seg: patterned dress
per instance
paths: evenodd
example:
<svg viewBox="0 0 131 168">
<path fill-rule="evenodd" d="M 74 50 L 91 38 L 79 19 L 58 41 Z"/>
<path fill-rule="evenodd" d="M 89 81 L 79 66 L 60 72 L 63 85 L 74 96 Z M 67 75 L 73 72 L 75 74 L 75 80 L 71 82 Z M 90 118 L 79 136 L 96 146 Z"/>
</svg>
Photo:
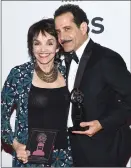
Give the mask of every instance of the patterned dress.
<svg viewBox="0 0 131 168">
<path fill-rule="evenodd" d="M 6 144 L 10 144 L 10 146 L 13 142 L 13 139 L 16 138 L 20 143 L 25 144 L 27 143 L 28 137 L 28 96 L 30 91 L 34 69 L 34 63 L 35 62 L 31 61 L 29 62 L 22 64 L 24 65 L 17 66 L 13 68 L 12 69 L 9 74 L 6 81 L 5 81 L 1 96 L 1 135 L 2 139 Z M 70 143 L 67 150 L 60 149 L 62 150 L 57 150 L 57 149 L 53 151 L 52 159 L 53 159 L 52 167 L 72 167 L 72 163 L 71 150 Z M 17 159 L 16 154 L 14 151 L 13 156 L 13 167 L 42 167 L 47 166 L 49 165 L 40 164 L 24 164 Z M 15 131 L 13 133 L 10 125 L 10 119 L 14 105 L 16 108 Z M 58 68 L 61 73 L 64 77 L 65 79 L 65 67 L 59 64 Z M 69 141 L 69 137 L 67 137 L 68 139 L 68 143 Z"/>
</svg>

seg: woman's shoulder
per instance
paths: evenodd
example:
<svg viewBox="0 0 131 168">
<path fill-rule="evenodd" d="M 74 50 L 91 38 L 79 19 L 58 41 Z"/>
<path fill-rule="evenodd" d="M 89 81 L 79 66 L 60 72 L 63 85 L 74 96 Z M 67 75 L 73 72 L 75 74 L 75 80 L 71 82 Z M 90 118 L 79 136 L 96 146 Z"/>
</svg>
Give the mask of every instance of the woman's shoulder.
<svg viewBox="0 0 131 168">
<path fill-rule="evenodd" d="M 32 61 L 31 61 L 24 63 L 16 66 L 11 69 L 11 71 L 20 71 L 27 70 L 32 68 L 34 64 Z"/>
</svg>

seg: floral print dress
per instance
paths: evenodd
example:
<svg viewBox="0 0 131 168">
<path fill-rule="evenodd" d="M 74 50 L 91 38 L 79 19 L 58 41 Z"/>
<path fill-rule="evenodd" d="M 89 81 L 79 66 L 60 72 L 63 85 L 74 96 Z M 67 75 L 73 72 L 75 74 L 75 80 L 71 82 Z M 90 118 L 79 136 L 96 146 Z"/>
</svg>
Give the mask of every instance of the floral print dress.
<svg viewBox="0 0 131 168">
<path fill-rule="evenodd" d="M 1 136 L 3 141 L 7 144 L 12 145 L 14 138 L 16 138 L 20 143 L 25 144 L 27 143 L 28 137 L 28 97 L 30 90 L 34 69 L 34 63 L 35 62 L 31 61 L 18 66 L 14 67 L 10 72 L 4 84 L 4 86 L 2 90 L 1 99 Z M 59 149 L 61 150 L 54 150 L 53 153 L 52 158 L 53 162 L 51 166 L 52 167 L 72 167 L 72 160 L 70 142 L 67 150 Z M 24 164 L 17 159 L 16 154 L 17 153 L 13 152 L 13 167 L 46 167 L 50 165 L 40 164 Z M 16 108 L 15 131 L 13 133 L 10 125 L 10 119 L 14 105 Z M 65 78 L 65 67 L 59 64 L 58 68 L 59 70 Z M 68 143 L 69 141 L 69 137 L 67 137 L 68 139 Z"/>
</svg>

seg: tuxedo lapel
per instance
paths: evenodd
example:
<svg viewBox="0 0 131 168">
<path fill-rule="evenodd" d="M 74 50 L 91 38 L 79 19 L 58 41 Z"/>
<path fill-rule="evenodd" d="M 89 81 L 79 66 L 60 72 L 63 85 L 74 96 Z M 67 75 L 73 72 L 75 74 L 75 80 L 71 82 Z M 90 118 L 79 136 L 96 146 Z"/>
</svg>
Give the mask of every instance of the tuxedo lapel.
<svg viewBox="0 0 131 168">
<path fill-rule="evenodd" d="M 84 72 L 86 66 L 88 62 L 92 52 L 92 48 L 94 43 L 90 38 L 90 40 L 85 49 L 80 61 L 76 75 L 75 81 L 74 84 L 74 88 L 79 88 L 81 82 Z"/>
<path fill-rule="evenodd" d="M 91 55 L 93 46 L 94 44 L 94 43 L 90 38 L 90 40 L 85 49 L 81 58 L 78 68 L 76 75 L 75 81 L 74 84 L 74 88 L 78 88 L 80 87 L 80 83 L 81 83 L 84 72 L 87 64 Z M 76 106 L 72 105 L 72 119 L 74 125 L 75 111 L 75 107 Z"/>
</svg>

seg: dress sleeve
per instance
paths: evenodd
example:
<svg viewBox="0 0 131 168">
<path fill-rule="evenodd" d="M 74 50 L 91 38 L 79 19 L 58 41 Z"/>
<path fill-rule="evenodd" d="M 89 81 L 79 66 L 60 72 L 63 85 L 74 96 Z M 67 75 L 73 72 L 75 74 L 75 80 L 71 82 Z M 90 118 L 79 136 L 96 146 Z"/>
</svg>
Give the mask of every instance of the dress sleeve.
<svg viewBox="0 0 131 168">
<path fill-rule="evenodd" d="M 3 141 L 7 144 L 12 144 L 15 137 L 14 138 L 14 133 L 12 131 L 10 123 L 10 119 L 14 105 L 15 105 L 16 95 L 17 95 L 16 88 L 18 82 L 18 78 L 17 78 L 19 74 L 19 72 L 17 68 L 12 68 L 4 84 L 1 95 L 1 137 Z"/>
</svg>

